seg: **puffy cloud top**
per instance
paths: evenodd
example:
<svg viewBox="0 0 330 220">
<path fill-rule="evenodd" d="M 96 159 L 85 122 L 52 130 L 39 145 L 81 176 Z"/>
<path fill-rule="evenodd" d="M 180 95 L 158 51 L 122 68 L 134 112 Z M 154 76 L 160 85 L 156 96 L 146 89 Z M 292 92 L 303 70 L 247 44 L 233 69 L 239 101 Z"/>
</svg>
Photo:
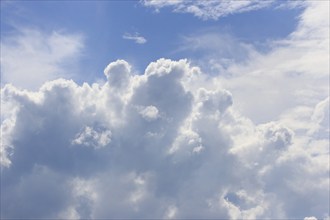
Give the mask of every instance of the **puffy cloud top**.
<svg viewBox="0 0 330 220">
<path fill-rule="evenodd" d="M 108 80 L 110 86 L 116 88 L 120 88 L 125 87 L 128 85 L 130 76 L 131 68 L 131 67 L 126 61 L 122 60 L 118 60 L 115 62 L 110 63 L 105 69 L 104 72 Z"/>
</svg>

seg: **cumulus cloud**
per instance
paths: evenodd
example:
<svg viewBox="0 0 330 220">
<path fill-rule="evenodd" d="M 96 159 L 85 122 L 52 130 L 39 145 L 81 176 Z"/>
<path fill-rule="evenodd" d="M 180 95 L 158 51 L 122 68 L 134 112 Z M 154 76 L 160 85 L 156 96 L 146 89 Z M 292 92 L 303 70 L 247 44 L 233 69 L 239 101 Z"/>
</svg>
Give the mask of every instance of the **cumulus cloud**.
<svg viewBox="0 0 330 220">
<path fill-rule="evenodd" d="M 2 119 L 1 172 L 1 218 L 9 218 L 182 218 L 302 218 L 310 216 L 323 217 L 329 215 L 329 166 L 327 146 L 328 140 L 321 136 L 315 137 L 307 130 L 299 134 L 277 121 L 256 125 L 233 108 L 233 95 L 219 85 L 215 88 L 207 88 L 202 84 L 215 82 L 205 78 L 205 74 L 185 60 L 176 61 L 161 59 L 148 65 L 144 74 L 135 75 L 126 61 L 118 60 L 109 64 L 104 71 L 108 80 L 103 86 L 98 83 L 78 85 L 73 81 L 61 79 L 47 82 L 36 92 L 19 89 L 11 85 L 4 86 L 1 91 L 1 102 L 5 106 Z M 323 101 L 310 113 L 310 123 L 323 124 Z M 317 126 L 317 133 L 328 127 Z"/>
<path fill-rule="evenodd" d="M 261 1 L 250 0 L 234 1 L 225 1 L 209 0 L 205 1 L 185 0 L 174 0 L 170 1 L 164 0 L 144 0 L 142 2 L 144 6 L 151 7 L 155 8 L 157 12 L 164 7 L 172 7 L 174 12 L 185 13 L 189 13 L 204 20 L 211 19 L 216 20 L 222 17 L 227 16 L 231 14 L 239 13 L 256 10 L 270 6 L 274 2 L 273 0 Z"/>
<path fill-rule="evenodd" d="M 1 72 L 2 84 L 7 83 L 11 83 L 20 88 L 37 90 L 42 84 L 49 80 L 53 80 L 59 77 L 73 77 L 70 74 L 71 70 L 77 69 L 77 61 L 83 49 L 83 36 L 79 34 L 69 34 L 64 32 L 58 31 L 47 33 L 37 29 L 25 28 L 20 28 L 17 31 L 8 35 L 4 35 L 1 41 Z"/>
<path fill-rule="evenodd" d="M 329 112 L 328 57 L 329 43 L 328 20 L 319 19 L 328 17 L 328 2 L 309 2 L 300 18 L 298 27 L 287 39 L 274 43 L 274 48 L 263 56 L 253 49 L 248 62 L 240 63 L 232 62 L 226 69 L 226 77 L 209 75 L 185 59 L 177 61 L 162 58 L 149 64 L 143 74 L 133 74 L 131 65 L 123 60 L 114 61 L 105 68 L 106 83 L 78 84 L 71 80 L 59 79 L 45 82 L 37 91 L 24 90 L 8 83 L 1 88 L 1 218 L 59 218 L 63 219 L 132 218 L 172 218 L 285 219 L 291 218 L 308 219 L 325 219 L 329 217 Z M 250 112 L 240 106 L 243 102 L 254 111 Z M 174 6 L 182 1 L 170 1 Z M 276 113 L 266 114 L 274 108 Z M 261 120 L 258 115 L 268 116 Z"/>
<path fill-rule="evenodd" d="M 138 33 L 137 32 L 133 34 L 127 33 L 125 33 L 122 37 L 124 38 L 122 39 L 131 40 L 138 44 L 144 44 L 148 41 L 145 38 Z"/>
</svg>

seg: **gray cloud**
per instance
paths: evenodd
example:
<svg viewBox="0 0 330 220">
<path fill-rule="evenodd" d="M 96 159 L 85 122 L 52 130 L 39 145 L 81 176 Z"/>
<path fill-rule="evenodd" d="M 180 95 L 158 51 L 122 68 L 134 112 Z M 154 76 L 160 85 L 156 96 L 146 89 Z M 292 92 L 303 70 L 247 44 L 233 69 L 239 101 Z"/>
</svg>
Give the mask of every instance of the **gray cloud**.
<svg viewBox="0 0 330 220">
<path fill-rule="evenodd" d="M 321 218 L 329 216 L 329 166 L 327 146 L 328 141 L 324 135 L 314 135 L 327 129 L 324 120 L 327 109 L 324 101 L 316 106 L 314 112 L 310 112 L 310 121 L 316 129 L 298 133 L 276 121 L 255 126 L 249 119 L 242 116 L 232 107 L 233 99 L 231 93 L 221 88 L 219 84 L 214 88 L 204 86 L 212 81 L 185 60 L 174 61 L 161 59 L 150 64 L 143 75 L 134 75 L 128 63 L 120 59 L 106 66 L 105 73 L 108 80 L 104 85 L 94 84 L 78 85 L 72 81 L 61 79 L 48 82 L 36 92 L 21 90 L 8 84 L 1 91 L 1 100 L 4 107 L 2 123 L 1 167 L 2 171 L 1 186 L 1 218 L 203 218 L 302 218 L 310 216 Z"/>
</svg>

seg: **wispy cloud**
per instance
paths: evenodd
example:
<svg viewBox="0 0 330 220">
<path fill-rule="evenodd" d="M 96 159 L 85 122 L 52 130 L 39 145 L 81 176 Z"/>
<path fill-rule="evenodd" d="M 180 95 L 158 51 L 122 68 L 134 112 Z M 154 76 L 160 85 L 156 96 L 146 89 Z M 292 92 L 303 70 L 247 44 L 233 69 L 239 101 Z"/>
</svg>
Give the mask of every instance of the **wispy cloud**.
<svg viewBox="0 0 330 220">
<path fill-rule="evenodd" d="M 213 75 L 218 75 L 217 79 L 227 89 L 232 92 L 235 98 L 235 105 L 246 115 L 256 123 L 266 122 L 275 118 L 282 117 L 281 114 L 287 114 L 290 109 L 294 110 L 291 116 L 295 114 L 294 108 L 303 106 L 312 109 L 314 105 L 327 97 L 329 93 L 329 17 L 328 2 L 310 2 L 305 3 L 305 10 L 299 17 L 296 29 L 288 36 L 280 40 L 267 40 L 268 52 L 261 52 L 252 44 L 245 43 L 234 36 L 213 30 L 206 32 L 198 32 L 184 37 L 176 52 L 191 53 L 192 62 Z M 255 96 L 259 99 L 250 99 Z M 193 58 L 193 54 L 199 55 Z"/>
<path fill-rule="evenodd" d="M 157 12 L 164 7 L 172 7 L 174 12 L 185 13 L 190 13 L 197 17 L 198 17 L 204 20 L 212 19 L 215 20 L 219 19 L 220 17 L 224 17 L 231 14 L 239 13 L 256 10 L 270 6 L 274 2 L 273 0 L 259 1 L 252 0 L 230 1 L 209 0 L 205 1 L 185 0 L 175 0 L 171 1 L 163 0 L 144 0 L 143 3 L 146 6 L 155 8 Z"/>
<path fill-rule="evenodd" d="M 58 31 L 54 31 L 50 33 L 44 32 L 38 29 L 22 28 L 14 34 L 4 36 L 1 42 L 1 72 L 3 83 L 11 83 L 21 88 L 32 89 L 36 89 L 46 81 L 67 76 L 71 71 L 81 53 L 84 46 L 82 36 L 77 34 L 69 34 Z"/>
<path fill-rule="evenodd" d="M 145 44 L 147 42 L 146 38 L 145 38 L 142 36 L 137 32 L 133 33 L 135 34 L 125 33 L 122 37 L 124 38 L 122 39 L 131 40 L 135 41 L 135 43 L 140 44 Z"/>
</svg>

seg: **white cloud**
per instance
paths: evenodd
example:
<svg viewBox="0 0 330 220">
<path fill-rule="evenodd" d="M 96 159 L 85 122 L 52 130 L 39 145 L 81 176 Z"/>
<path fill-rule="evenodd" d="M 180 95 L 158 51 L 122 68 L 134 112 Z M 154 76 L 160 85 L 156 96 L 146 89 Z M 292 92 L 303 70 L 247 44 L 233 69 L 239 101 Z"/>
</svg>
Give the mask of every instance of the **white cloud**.
<svg viewBox="0 0 330 220">
<path fill-rule="evenodd" d="M 83 36 L 76 34 L 76 35 L 55 31 L 51 33 L 46 33 L 36 29 L 22 28 L 15 33 L 10 35 L 4 35 L 1 41 L 1 73 L 2 83 L 11 83 L 21 88 L 37 90 L 44 82 L 55 79 L 59 77 L 72 77 L 74 73 L 70 73 L 70 70 L 74 70 L 77 66 L 77 61 L 83 48 Z"/>
<path fill-rule="evenodd" d="M 219 84 L 231 92 L 235 98 L 234 106 L 256 123 L 261 123 L 280 118 L 300 108 L 305 108 L 313 109 L 316 104 L 328 97 L 329 93 L 329 36 L 329 1 L 313 2 L 304 2 L 305 9 L 299 17 L 297 27 L 290 35 L 280 40 L 268 40 L 269 51 L 260 52 L 255 46 L 240 41 L 234 36 L 211 30 L 202 33 L 197 32 L 183 38 L 183 45 L 177 50 L 192 54 L 198 53 L 199 57 L 191 57 L 192 62 L 197 64 L 205 71 L 220 76 L 213 79 L 218 82 L 212 84 L 205 84 L 209 88 L 213 88 Z M 295 113 L 291 113 L 290 118 L 296 117 Z"/>
<path fill-rule="evenodd" d="M 212 29 L 198 31 L 197 32 L 182 37 L 179 45 L 176 50 L 172 51 L 175 53 L 184 53 L 188 54 L 194 63 L 203 69 L 203 71 L 207 72 L 211 75 L 216 75 L 220 74 L 224 76 L 227 74 L 227 68 L 228 68 L 235 64 L 243 63 L 247 61 L 251 55 L 255 53 L 255 49 L 253 46 L 243 42 L 241 42 L 233 36 L 229 34 L 224 31 L 220 31 Z"/>
<path fill-rule="evenodd" d="M 327 139 L 323 136 L 315 136 L 307 130 L 299 133 L 275 121 L 255 126 L 249 119 L 238 114 L 232 104 L 232 95 L 219 85 L 214 88 L 205 88 L 205 83 L 215 83 L 185 60 L 175 61 L 161 59 L 150 64 L 143 75 L 134 75 L 126 61 L 119 60 L 109 64 L 104 73 L 109 78 L 106 84 L 80 85 L 64 79 L 47 82 L 36 93 L 6 85 L 1 92 L 2 103 L 13 108 L 5 108 L 1 127 L 4 131 L 2 135 L 1 156 L 2 160 L 1 199 L 1 218 L 192 218 L 216 218 L 220 216 L 226 218 L 303 218 L 307 216 L 329 216 L 329 188 Z M 310 114 L 309 123 L 322 123 L 323 101 Z M 319 133 L 328 127 L 317 126 Z"/>
<path fill-rule="evenodd" d="M 111 63 L 105 68 L 104 73 L 106 76 L 108 80 L 110 86 L 116 88 L 126 88 L 128 85 L 130 77 L 131 66 L 125 61 L 123 60 L 118 60 L 115 62 Z"/>
<path fill-rule="evenodd" d="M 138 33 L 137 32 L 133 34 L 127 33 L 126 32 L 123 36 L 122 35 L 123 39 L 129 40 L 133 40 L 135 43 L 140 44 L 144 44 L 148 41 L 145 38 Z"/>
<path fill-rule="evenodd" d="M 80 145 L 91 146 L 96 148 L 103 147 L 109 144 L 111 140 L 111 131 L 107 130 L 98 132 L 94 130 L 94 129 L 88 126 L 86 126 L 83 131 L 77 134 L 75 139 L 72 142 L 72 144 L 76 145 Z"/>
<path fill-rule="evenodd" d="M 309 6 L 305 10 L 300 17 L 297 29 L 285 39 L 273 44 L 273 48 L 268 54 L 261 54 L 255 53 L 249 57 L 249 61 L 243 64 L 233 65 L 229 68 L 228 72 L 233 76 L 223 81 L 223 85 L 231 91 L 241 105 L 242 109 L 249 117 L 253 118 L 257 121 L 266 121 L 280 116 L 281 114 L 299 106 L 314 107 L 317 103 L 326 98 L 329 94 L 329 41 L 329 2 L 308 2 Z M 259 97 L 252 100 L 248 97 Z M 250 99 L 249 103 L 243 101 Z"/>
<path fill-rule="evenodd" d="M 158 109 L 154 106 L 150 105 L 152 106 L 148 106 L 144 108 L 142 107 L 139 113 L 143 116 L 142 117 L 149 121 L 157 119 L 159 117 L 159 113 Z"/>
<path fill-rule="evenodd" d="M 190 13 L 197 17 L 198 17 L 204 20 L 211 19 L 216 20 L 222 17 L 229 16 L 227 15 L 233 14 L 256 10 L 270 6 L 274 2 L 273 0 L 259 1 L 251 0 L 229 1 L 225 1 L 209 0 L 205 1 L 185 0 L 174 0 L 170 1 L 164 0 L 144 0 L 142 5 L 155 8 L 157 12 L 164 7 L 172 7 L 174 12 L 185 13 Z"/>
<path fill-rule="evenodd" d="M 317 220 L 317 218 L 316 218 L 312 216 L 313 217 L 305 217 L 304 220 Z"/>
<path fill-rule="evenodd" d="M 150 63 L 143 74 L 135 75 L 129 63 L 123 60 L 112 62 L 105 68 L 106 84 L 78 85 L 73 81 L 62 79 L 47 82 L 36 92 L 5 85 L 1 91 L 1 213 L 1 218 L 186 218 L 260 219 L 267 218 L 287 219 L 291 218 L 320 219 L 329 217 L 329 117 L 328 78 L 329 66 L 326 62 L 329 39 L 323 19 L 313 18 L 316 14 L 327 15 L 322 8 L 326 3 L 312 2 L 302 15 L 297 30 L 286 39 L 275 43 L 273 50 L 263 56 L 252 48 L 253 53 L 245 64 L 234 62 L 226 67 L 228 75 L 224 77 L 207 75 L 186 60 L 175 61 L 163 59 Z M 260 115 L 266 115 L 263 123 L 255 123 Z M 310 27 L 317 27 L 313 35 L 308 35 Z M 239 105 L 248 101 L 246 109 Z M 274 113 L 262 113 L 275 108 Z"/>
</svg>

